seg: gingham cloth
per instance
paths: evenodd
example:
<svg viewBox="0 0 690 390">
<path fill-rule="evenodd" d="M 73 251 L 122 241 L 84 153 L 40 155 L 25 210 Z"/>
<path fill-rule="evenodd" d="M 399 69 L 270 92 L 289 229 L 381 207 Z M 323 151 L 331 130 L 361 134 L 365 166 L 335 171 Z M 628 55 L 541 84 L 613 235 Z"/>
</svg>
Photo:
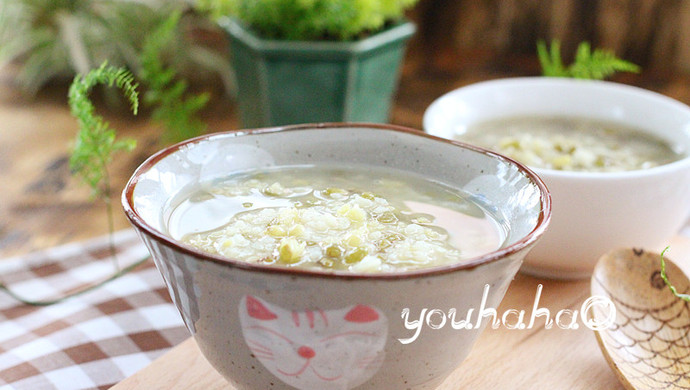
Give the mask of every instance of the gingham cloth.
<svg viewBox="0 0 690 390">
<path fill-rule="evenodd" d="M 106 389 L 133 374 L 190 336 L 170 298 L 160 275 L 150 259 L 125 275 L 89 292 L 47 307 L 36 307 L 20 303 L 0 290 L 0 390 L 47 390 Z M 8 259 L 0 259 L 0 281 L 16 293 L 33 300 L 42 300 L 54 298 L 108 278 L 115 270 L 108 248 L 108 237 L 102 237 L 83 243 L 71 244 L 24 256 Z M 147 250 L 132 230 L 124 230 L 115 235 L 119 264 L 123 268 L 148 256 Z"/>
</svg>

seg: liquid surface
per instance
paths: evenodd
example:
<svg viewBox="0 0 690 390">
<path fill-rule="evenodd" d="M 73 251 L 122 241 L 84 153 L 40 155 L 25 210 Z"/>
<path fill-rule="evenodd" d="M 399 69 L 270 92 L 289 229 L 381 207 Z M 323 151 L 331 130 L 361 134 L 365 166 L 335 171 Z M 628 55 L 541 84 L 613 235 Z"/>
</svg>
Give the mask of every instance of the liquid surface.
<svg viewBox="0 0 690 390">
<path fill-rule="evenodd" d="M 251 263 L 324 270 L 347 270 L 355 272 L 393 272 L 452 263 L 490 252 L 501 247 L 506 238 L 506 229 L 465 194 L 444 185 L 408 174 L 386 169 L 299 166 L 249 172 L 202 185 L 178 203 L 168 219 L 169 232 L 173 237 L 204 251 Z"/>
<path fill-rule="evenodd" d="M 644 169 L 666 164 L 682 158 L 681 154 L 675 151 L 664 141 L 640 130 L 616 123 L 583 118 L 561 117 L 536 117 L 515 117 L 482 122 L 470 127 L 465 133 L 458 135 L 457 139 L 484 147 L 505 155 L 532 167 L 573 171 L 610 172 Z"/>
</svg>

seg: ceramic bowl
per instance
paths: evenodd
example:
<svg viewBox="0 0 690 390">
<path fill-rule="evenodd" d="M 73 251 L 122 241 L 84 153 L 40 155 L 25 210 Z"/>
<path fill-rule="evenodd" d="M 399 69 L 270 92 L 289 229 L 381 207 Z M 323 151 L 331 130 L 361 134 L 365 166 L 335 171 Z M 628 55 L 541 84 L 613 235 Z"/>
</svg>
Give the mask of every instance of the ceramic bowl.
<svg viewBox="0 0 690 390">
<path fill-rule="evenodd" d="M 554 206 L 553 219 L 548 231 L 538 245 L 526 258 L 522 270 L 534 275 L 557 278 L 586 278 L 590 276 L 598 258 L 612 249 L 620 247 L 639 247 L 654 250 L 661 250 L 686 221 L 690 210 L 690 156 L 690 108 L 671 98 L 639 88 L 610 82 L 538 77 L 503 79 L 477 83 L 451 91 L 438 99 L 429 106 L 424 115 L 424 130 L 431 134 L 452 139 L 475 123 L 487 120 L 519 116 L 576 116 L 617 122 L 646 131 L 667 141 L 672 147 L 685 155 L 681 160 L 649 169 L 620 172 L 579 172 L 532 168 L 544 181 L 552 194 Z"/>
<path fill-rule="evenodd" d="M 122 195 L 124 210 L 148 248 L 185 323 L 208 361 L 238 389 L 354 389 L 433 389 L 461 363 L 484 326 L 494 318 L 476 316 L 481 307 L 496 309 L 526 254 L 546 229 L 550 215 L 550 196 L 540 179 L 522 165 L 490 152 L 399 127 L 357 124 L 324 124 L 220 133 L 194 139 L 168 148 L 149 158 L 133 175 Z M 332 273 L 245 263 L 204 253 L 179 242 L 166 233 L 165 219 L 170 215 L 172 198 L 203 181 L 250 169 L 283 165 L 324 164 L 387 166 L 414 172 L 466 191 L 501 218 L 509 232 L 503 248 L 456 264 L 401 273 L 355 274 L 342 271 Z M 475 309 L 468 324 L 461 325 L 471 307 Z"/>
</svg>

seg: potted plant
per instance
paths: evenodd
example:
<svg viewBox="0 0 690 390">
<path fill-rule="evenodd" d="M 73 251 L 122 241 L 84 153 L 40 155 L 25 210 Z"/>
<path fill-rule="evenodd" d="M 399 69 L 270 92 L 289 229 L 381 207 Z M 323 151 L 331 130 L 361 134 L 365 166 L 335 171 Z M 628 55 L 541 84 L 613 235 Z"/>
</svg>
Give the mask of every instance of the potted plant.
<svg viewBox="0 0 690 390">
<path fill-rule="evenodd" d="M 237 82 L 238 102 L 242 124 L 246 127 L 256 127 L 310 122 L 347 121 L 386 122 L 397 82 L 399 70 L 406 43 L 415 30 L 415 26 L 404 18 L 404 11 L 413 6 L 416 0 L 200 0 L 202 9 L 210 10 L 227 32 L 230 39 L 230 49 Z"/>
</svg>

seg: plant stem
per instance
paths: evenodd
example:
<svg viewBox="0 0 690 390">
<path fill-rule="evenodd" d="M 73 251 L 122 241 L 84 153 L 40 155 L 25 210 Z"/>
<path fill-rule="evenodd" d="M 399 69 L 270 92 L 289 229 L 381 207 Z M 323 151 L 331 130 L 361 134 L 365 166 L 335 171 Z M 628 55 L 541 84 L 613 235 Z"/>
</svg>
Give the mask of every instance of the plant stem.
<svg viewBox="0 0 690 390">
<path fill-rule="evenodd" d="M 677 297 L 687 302 L 690 302 L 690 295 L 678 293 L 676 287 L 671 284 L 666 274 L 666 264 L 664 258 L 665 254 L 670 247 L 667 246 L 661 253 L 660 257 L 661 259 L 661 269 L 660 274 L 663 280 L 673 294 Z"/>
<path fill-rule="evenodd" d="M 114 226 L 114 217 L 112 207 L 110 178 L 105 161 L 101 158 L 101 163 L 104 171 L 103 182 L 103 188 L 102 198 L 106 208 L 109 242 L 109 249 L 114 267 L 116 272 L 120 272 L 120 267 L 117 255 L 116 246 L 114 240 L 115 227 Z"/>
<path fill-rule="evenodd" d="M 139 260 L 124 269 L 118 271 L 106 279 L 102 281 L 56 299 L 44 300 L 33 300 L 23 297 L 11 290 L 8 286 L 3 283 L 0 283 L 0 290 L 4 291 L 14 299 L 22 303 L 33 306 L 48 306 L 62 302 L 66 300 L 86 293 L 101 287 L 109 282 L 127 274 L 148 260 L 149 256 L 146 257 Z"/>
</svg>

